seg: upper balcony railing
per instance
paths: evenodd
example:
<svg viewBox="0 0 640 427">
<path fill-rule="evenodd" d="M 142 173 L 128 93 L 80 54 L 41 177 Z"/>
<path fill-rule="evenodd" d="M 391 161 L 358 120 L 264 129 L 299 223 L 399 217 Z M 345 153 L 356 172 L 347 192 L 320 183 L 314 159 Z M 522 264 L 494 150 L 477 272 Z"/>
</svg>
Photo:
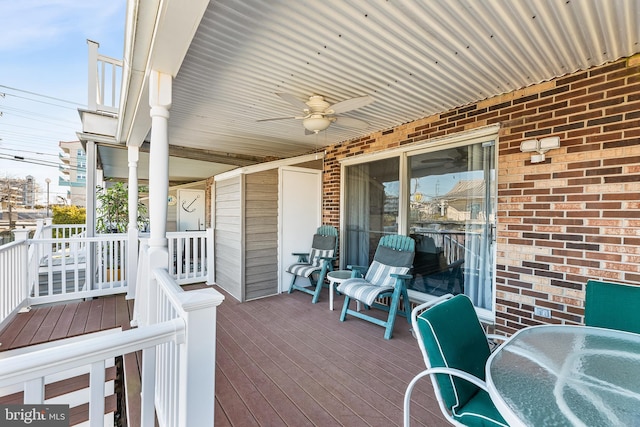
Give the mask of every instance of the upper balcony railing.
<svg viewBox="0 0 640 427">
<path fill-rule="evenodd" d="M 119 108 L 120 94 L 120 84 L 122 80 L 122 72 L 123 62 L 119 60 L 99 54 L 98 51 L 99 44 L 91 40 L 87 40 L 89 46 L 88 93 L 88 103 L 87 108 L 91 111 L 99 111 L 113 113 L 117 113 Z"/>
</svg>

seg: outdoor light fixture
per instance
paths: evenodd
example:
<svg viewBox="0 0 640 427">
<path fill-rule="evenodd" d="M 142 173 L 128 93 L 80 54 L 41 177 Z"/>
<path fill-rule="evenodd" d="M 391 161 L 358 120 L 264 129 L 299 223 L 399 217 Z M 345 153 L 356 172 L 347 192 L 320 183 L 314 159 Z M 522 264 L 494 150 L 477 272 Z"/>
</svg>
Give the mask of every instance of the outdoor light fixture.
<svg viewBox="0 0 640 427">
<path fill-rule="evenodd" d="M 312 132 L 317 133 L 328 128 L 331 123 L 330 119 L 325 117 L 321 114 L 312 114 L 311 116 L 303 120 L 303 125 L 308 131 Z"/>
<path fill-rule="evenodd" d="M 560 137 L 548 137 L 539 140 L 535 139 L 530 140 L 526 140 L 522 142 L 520 148 L 521 152 L 534 152 L 538 154 L 531 154 L 531 163 L 537 163 L 545 161 L 545 153 L 550 150 L 560 147 Z"/>
</svg>

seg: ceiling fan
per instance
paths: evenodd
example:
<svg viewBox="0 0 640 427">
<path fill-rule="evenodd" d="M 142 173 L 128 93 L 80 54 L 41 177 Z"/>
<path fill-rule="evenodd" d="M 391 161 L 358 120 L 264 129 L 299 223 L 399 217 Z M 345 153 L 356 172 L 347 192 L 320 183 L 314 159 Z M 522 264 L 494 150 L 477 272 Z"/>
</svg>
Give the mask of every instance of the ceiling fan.
<svg viewBox="0 0 640 427">
<path fill-rule="evenodd" d="M 302 110 L 303 115 L 299 116 L 264 119 L 258 120 L 259 122 L 266 121 L 293 119 L 301 120 L 307 134 L 316 134 L 321 131 L 326 129 L 333 123 L 338 126 L 360 129 L 364 129 L 368 127 L 368 123 L 362 120 L 336 115 L 349 111 L 366 106 L 375 100 L 369 95 L 344 100 L 331 105 L 320 95 L 311 95 L 306 102 L 301 101 L 293 95 L 286 93 L 275 93 L 281 98 L 290 104 Z"/>
<path fill-rule="evenodd" d="M 429 167 L 438 167 L 445 168 L 467 166 L 467 157 L 466 152 L 462 152 L 458 149 L 449 149 L 442 151 L 433 153 L 433 157 L 429 157 L 420 161 L 420 163 L 427 165 Z"/>
</svg>

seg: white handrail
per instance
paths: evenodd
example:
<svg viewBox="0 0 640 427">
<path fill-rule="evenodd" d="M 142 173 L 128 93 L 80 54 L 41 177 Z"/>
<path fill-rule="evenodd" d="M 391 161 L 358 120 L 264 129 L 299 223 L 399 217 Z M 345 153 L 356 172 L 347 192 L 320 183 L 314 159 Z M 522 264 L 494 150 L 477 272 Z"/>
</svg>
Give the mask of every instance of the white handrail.
<svg viewBox="0 0 640 427">
<path fill-rule="evenodd" d="M 143 328 L 138 328 L 80 341 L 76 339 L 73 343 L 64 344 L 65 340 L 61 340 L 55 351 L 45 349 L 18 355 L 0 360 L 0 388 L 31 380 L 74 368 L 81 365 L 85 365 L 156 346 L 171 341 L 183 342 L 185 325 L 183 319 L 174 319 L 170 321 L 147 326 Z"/>
</svg>

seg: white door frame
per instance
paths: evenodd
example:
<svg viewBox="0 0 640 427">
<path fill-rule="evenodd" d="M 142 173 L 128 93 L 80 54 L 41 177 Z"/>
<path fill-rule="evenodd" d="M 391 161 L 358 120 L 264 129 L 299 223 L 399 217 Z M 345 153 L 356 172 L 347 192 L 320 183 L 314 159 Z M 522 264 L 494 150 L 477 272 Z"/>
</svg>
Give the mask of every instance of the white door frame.
<svg viewBox="0 0 640 427">
<path fill-rule="evenodd" d="M 286 292 L 289 288 L 291 275 L 285 272 L 286 268 L 297 260 L 290 253 L 295 252 L 306 252 L 310 250 L 313 237 L 317 229 L 322 223 L 322 170 L 287 166 L 279 168 L 278 250 L 278 292 Z"/>
</svg>

